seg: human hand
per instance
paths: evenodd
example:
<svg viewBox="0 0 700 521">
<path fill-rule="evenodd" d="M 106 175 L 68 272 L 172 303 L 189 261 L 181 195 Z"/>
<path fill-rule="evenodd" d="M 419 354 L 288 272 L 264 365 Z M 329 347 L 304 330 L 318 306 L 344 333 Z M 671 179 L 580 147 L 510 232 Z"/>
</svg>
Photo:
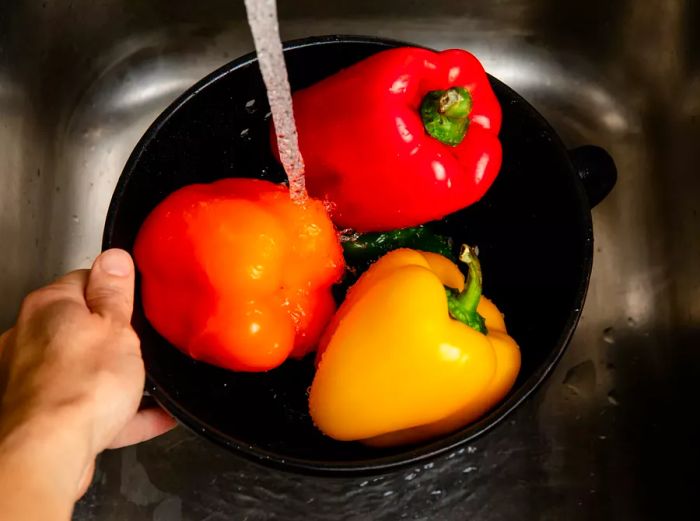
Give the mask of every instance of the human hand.
<svg viewBox="0 0 700 521">
<path fill-rule="evenodd" d="M 91 270 L 75 271 L 30 294 L 22 304 L 16 325 L 0 337 L 0 468 L 13 463 L 27 469 L 41 455 L 43 474 L 55 463 L 60 474 L 54 477 L 54 487 L 58 481 L 67 494 L 72 491 L 73 501 L 83 493 L 92 475 L 95 458 L 101 451 L 143 441 L 166 431 L 174 426 L 174 420 L 160 409 L 138 410 L 144 386 L 145 374 L 140 352 L 140 342 L 130 325 L 134 290 L 134 265 L 128 254 L 120 250 L 109 250 L 97 258 Z M 0 469 L 0 499 L 3 495 L 3 478 Z"/>
</svg>

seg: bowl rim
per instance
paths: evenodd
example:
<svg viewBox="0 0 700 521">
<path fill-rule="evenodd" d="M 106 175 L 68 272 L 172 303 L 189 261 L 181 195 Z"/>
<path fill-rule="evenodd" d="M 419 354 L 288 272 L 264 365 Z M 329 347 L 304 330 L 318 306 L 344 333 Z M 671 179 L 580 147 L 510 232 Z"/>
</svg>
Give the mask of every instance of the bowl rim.
<svg viewBox="0 0 700 521">
<path fill-rule="evenodd" d="M 569 165 L 585 232 L 580 282 L 575 292 L 575 302 L 556 345 L 542 363 L 519 387 L 481 418 L 457 431 L 398 453 L 349 462 L 286 456 L 242 441 L 224 433 L 202 421 L 179 405 L 178 401 L 162 388 L 150 374 L 147 366 L 146 389 L 160 405 L 191 431 L 253 462 L 287 472 L 295 472 L 310 475 L 339 476 L 357 476 L 379 474 L 419 464 L 460 448 L 480 437 L 502 422 L 540 387 L 551 373 L 565 351 L 580 319 L 590 280 L 594 248 L 592 221 L 589 202 L 584 187 L 571 162 L 566 147 L 549 123 L 521 96 L 499 80 L 488 74 L 490 81 L 504 87 L 513 97 L 526 105 L 539 123 L 550 131 L 555 148 L 561 150 Z M 116 222 L 116 216 L 130 179 L 146 148 L 172 116 L 205 88 L 241 68 L 258 61 L 254 50 L 221 66 L 191 86 L 158 115 L 135 146 L 121 173 L 108 208 L 103 235 L 102 250 L 110 248 Z M 428 47 L 403 41 L 360 35 L 323 35 L 291 40 L 283 43 L 284 51 L 295 50 L 310 46 L 351 43 L 379 45 L 387 48 L 402 47 Z"/>
</svg>

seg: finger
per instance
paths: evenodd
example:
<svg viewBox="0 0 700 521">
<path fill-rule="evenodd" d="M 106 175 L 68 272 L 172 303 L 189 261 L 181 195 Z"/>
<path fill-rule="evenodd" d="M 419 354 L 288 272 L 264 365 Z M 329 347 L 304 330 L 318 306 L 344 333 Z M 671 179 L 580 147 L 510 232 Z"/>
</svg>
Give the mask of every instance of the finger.
<svg viewBox="0 0 700 521">
<path fill-rule="evenodd" d="M 85 299 L 91 311 L 125 324 L 130 322 L 133 309 L 134 287 L 134 267 L 132 259 L 126 251 L 118 249 L 112 249 L 104 252 L 96 259 L 90 272 L 85 293 Z"/>
<path fill-rule="evenodd" d="M 56 279 L 46 286 L 36 291 L 42 297 L 45 304 L 57 300 L 69 300 L 77 302 L 84 305 L 84 297 L 89 275 L 89 270 L 82 269 L 70 272 Z"/>
<path fill-rule="evenodd" d="M 87 283 L 90 270 L 84 269 L 75 270 L 55 279 L 49 286 L 64 287 L 70 291 L 79 290 L 81 298 L 82 297 Z"/>
<path fill-rule="evenodd" d="M 78 492 L 76 500 L 81 498 L 84 495 L 91 484 L 94 477 L 95 465 L 94 459 L 85 469 L 79 483 L 78 488 Z"/>
<path fill-rule="evenodd" d="M 6 350 L 6 346 L 8 346 L 11 340 L 10 339 L 11 335 L 14 333 L 15 329 L 11 328 L 0 335 L 0 402 L 4 394 L 7 383 L 8 377 L 8 372 L 9 366 L 3 358 L 3 354 Z"/>
<path fill-rule="evenodd" d="M 136 444 L 149 440 L 167 432 L 174 428 L 177 424 L 176 420 L 162 409 L 158 407 L 140 410 L 121 431 L 107 448 L 114 449 Z"/>
<path fill-rule="evenodd" d="M 11 328 L 1 334 L 0 335 L 0 354 L 2 353 L 4 345 L 7 343 L 11 333 L 14 330 Z"/>
<path fill-rule="evenodd" d="M 60 277 L 49 284 L 32 292 L 23 300 L 20 312 L 20 316 L 19 320 L 24 316 L 30 316 L 37 310 L 54 303 L 62 301 L 70 301 L 85 307 L 85 298 L 84 294 L 88 278 L 88 270 L 76 270 Z"/>
</svg>

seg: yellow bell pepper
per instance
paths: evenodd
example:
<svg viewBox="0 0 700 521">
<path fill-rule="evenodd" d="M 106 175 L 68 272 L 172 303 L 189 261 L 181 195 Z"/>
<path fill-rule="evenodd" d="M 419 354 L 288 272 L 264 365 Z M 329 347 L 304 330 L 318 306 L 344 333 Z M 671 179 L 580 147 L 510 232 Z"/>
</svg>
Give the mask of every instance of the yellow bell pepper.
<svg viewBox="0 0 700 521">
<path fill-rule="evenodd" d="M 520 367 L 520 351 L 514 340 L 507 334 L 503 317 L 493 303 L 481 295 L 481 272 L 479 262 L 471 248 L 465 246 L 459 258 L 469 266 L 468 284 L 456 264 L 441 255 L 407 249 L 394 250 L 380 258 L 353 286 L 322 337 L 319 349 L 317 370 L 309 395 L 310 414 L 317 427 L 328 436 L 338 440 L 360 440 L 370 445 L 385 446 L 412 443 L 453 431 L 477 419 L 505 396 L 513 385 Z"/>
</svg>

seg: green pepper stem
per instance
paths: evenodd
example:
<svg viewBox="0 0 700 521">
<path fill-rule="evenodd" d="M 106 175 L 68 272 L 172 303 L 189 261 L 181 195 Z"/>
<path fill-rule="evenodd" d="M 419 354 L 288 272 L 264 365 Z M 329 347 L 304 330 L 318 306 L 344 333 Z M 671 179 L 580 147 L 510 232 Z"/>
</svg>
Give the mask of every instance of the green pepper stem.
<svg viewBox="0 0 700 521">
<path fill-rule="evenodd" d="M 476 249 L 467 245 L 463 245 L 458 259 L 468 265 L 468 278 L 464 289 L 460 294 L 446 288 L 448 303 L 448 309 L 450 314 L 453 318 L 462 322 L 479 332 L 485 334 L 488 332 L 483 317 L 479 314 L 477 310 L 482 294 L 482 275 L 480 263 L 476 254 Z"/>
<path fill-rule="evenodd" d="M 465 289 L 459 295 L 459 299 L 468 313 L 475 313 L 479 304 L 482 292 L 482 273 L 480 264 L 475 249 L 467 245 L 462 245 L 459 256 L 459 260 L 468 266 L 468 279 Z"/>
<path fill-rule="evenodd" d="M 394 249 L 407 248 L 437 253 L 455 261 L 452 249 L 452 240 L 448 237 L 440 235 L 425 225 L 420 225 L 413 227 L 395 230 L 387 232 L 347 233 L 341 236 L 341 242 L 346 260 L 350 265 L 354 265 L 372 262 Z"/>
<path fill-rule="evenodd" d="M 462 87 L 452 87 L 446 90 L 437 90 L 428 92 L 422 101 L 420 108 L 421 116 L 426 132 L 432 137 L 448 145 L 456 146 L 464 139 L 469 125 L 469 115 L 472 109 L 472 98 L 470 92 Z"/>
</svg>

